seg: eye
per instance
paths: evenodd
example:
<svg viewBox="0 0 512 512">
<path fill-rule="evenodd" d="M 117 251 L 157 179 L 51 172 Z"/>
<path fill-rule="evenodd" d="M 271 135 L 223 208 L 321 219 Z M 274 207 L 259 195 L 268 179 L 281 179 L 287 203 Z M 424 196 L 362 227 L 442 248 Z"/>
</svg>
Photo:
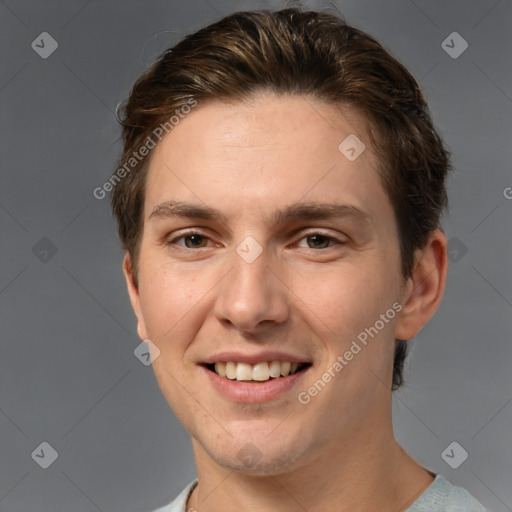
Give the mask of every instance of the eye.
<svg viewBox="0 0 512 512">
<path fill-rule="evenodd" d="M 168 241 L 167 244 L 170 245 L 177 245 L 177 246 L 189 249 L 198 249 L 207 247 L 210 239 L 204 235 L 200 233 L 193 232 L 191 233 L 187 233 Z"/>
<path fill-rule="evenodd" d="M 333 237 L 319 233 L 312 233 L 303 237 L 298 244 L 299 247 L 306 247 L 312 249 L 325 249 L 329 247 L 334 245 L 343 244 L 341 241 Z M 307 245 L 300 243 L 305 240 Z"/>
</svg>

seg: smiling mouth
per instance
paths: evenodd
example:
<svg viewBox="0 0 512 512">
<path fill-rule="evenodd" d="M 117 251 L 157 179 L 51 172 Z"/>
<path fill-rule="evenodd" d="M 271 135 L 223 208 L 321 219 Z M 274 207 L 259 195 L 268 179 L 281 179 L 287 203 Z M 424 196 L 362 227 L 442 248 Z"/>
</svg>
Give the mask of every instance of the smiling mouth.
<svg viewBox="0 0 512 512">
<path fill-rule="evenodd" d="M 259 383 L 282 378 L 301 372 L 311 366 L 311 363 L 294 363 L 283 361 L 262 362 L 252 365 L 247 363 L 229 361 L 225 362 L 219 362 L 204 365 L 207 369 L 228 380 L 234 381 Z"/>
</svg>

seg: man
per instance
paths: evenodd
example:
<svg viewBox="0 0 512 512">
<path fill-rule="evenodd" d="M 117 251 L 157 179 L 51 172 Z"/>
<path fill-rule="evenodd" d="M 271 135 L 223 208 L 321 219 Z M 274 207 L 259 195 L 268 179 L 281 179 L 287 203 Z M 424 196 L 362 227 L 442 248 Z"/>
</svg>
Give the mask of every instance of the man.
<svg viewBox="0 0 512 512">
<path fill-rule="evenodd" d="M 140 338 L 150 341 L 155 374 L 164 396 L 191 436 L 199 479 L 160 512 L 268 511 L 484 511 L 468 493 L 418 464 L 394 441 L 391 417 L 391 393 L 400 386 L 407 344 L 435 312 L 443 296 L 447 270 L 446 239 L 438 224 L 446 202 L 445 178 L 449 168 L 448 154 L 433 126 L 419 87 L 407 70 L 370 37 L 331 15 L 290 9 L 277 12 L 236 13 L 192 35 L 168 51 L 136 83 L 123 112 L 124 149 L 112 201 L 126 255 L 123 266 Z"/>
</svg>

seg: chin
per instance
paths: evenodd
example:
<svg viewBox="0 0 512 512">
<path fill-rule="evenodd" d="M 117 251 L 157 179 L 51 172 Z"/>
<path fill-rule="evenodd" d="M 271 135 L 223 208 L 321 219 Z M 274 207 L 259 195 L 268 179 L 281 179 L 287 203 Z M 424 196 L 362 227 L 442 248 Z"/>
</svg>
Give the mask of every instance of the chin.
<svg viewBox="0 0 512 512">
<path fill-rule="evenodd" d="M 271 475 L 278 475 L 287 473 L 297 468 L 299 464 L 298 456 L 289 454 L 273 454 L 261 455 L 261 457 L 252 459 L 246 455 L 243 457 L 237 453 L 229 457 L 217 457 L 216 462 L 223 467 L 227 469 L 243 475 L 258 477 L 267 477 Z"/>
<path fill-rule="evenodd" d="M 252 434 L 229 437 L 225 439 L 220 443 L 200 443 L 209 456 L 220 466 L 240 474 L 265 477 L 287 473 L 299 467 L 305 456 L 305 440 L 298 436 L 296 440 L 279 438 L 275 436 L 271 441 L 268 434 L 254 435 L 254 430 Z"/>
</svg>

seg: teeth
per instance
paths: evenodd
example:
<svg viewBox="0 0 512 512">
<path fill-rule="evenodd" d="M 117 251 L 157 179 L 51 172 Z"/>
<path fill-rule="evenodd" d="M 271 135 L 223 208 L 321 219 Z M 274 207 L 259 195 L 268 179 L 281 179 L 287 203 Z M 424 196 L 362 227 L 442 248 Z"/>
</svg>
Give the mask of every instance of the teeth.
<svg viewBox="0 0 512 512">
<path fill-rule="evenodd" d="M 261 381 L 265 381 L 269 380 L 270 376 L 269 366 L 268 363 L 264 362 L 263 363 L 259 363 L 253 366 L 252 367 L 252 380 Z"/>
<path fill-rule="evenodd" d="M 245 381 L 266 381 L 272 378 L 284 377 L 295 373 L 298 369 L 299 363 L 282 362 L 278 361 L 262 362 L 252 365 L 243 362 L 238 363 L 230 361 L 231 362 L 215 362 L 215 371 L 219 376 L 224 377 L 230 380 Z"/>
<path fill-rule="evenodd" d="M 215 365 L 215 372 L 221 376 L 224 377 L 226 376 L 226 363 L 222 362 L 216 362 Z"/>
<path fill-rule="evenodd" d="M 226 377 L 231 380 L 235 379 L 236 377 L 236 367 L 237 365 L 233 362 L 227 362 L 226 365 Z"/>
<path fill-rule="evenodd" d="M 276 378 L 281 376 L 281 363 L 278 361 L 271 361 L 269 371 L 270 377 Z"/>
<path fill-rule="evenodd" d="M 240 381 L 243 380 L 245 381 L 252 380 L 252 368 L 250 364 L 244 363 L 238 363 L 236 369 L 236 380 Z"/>
</svg>

